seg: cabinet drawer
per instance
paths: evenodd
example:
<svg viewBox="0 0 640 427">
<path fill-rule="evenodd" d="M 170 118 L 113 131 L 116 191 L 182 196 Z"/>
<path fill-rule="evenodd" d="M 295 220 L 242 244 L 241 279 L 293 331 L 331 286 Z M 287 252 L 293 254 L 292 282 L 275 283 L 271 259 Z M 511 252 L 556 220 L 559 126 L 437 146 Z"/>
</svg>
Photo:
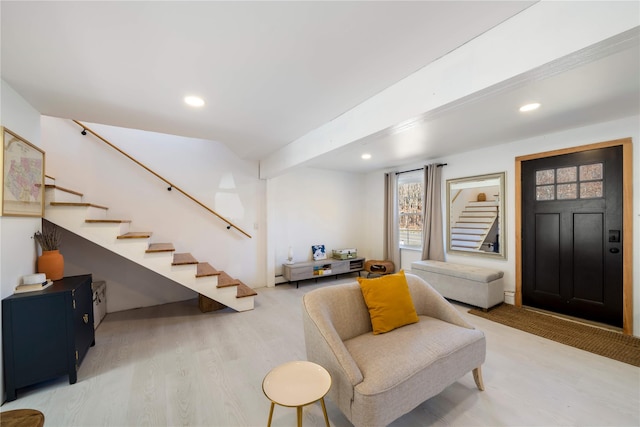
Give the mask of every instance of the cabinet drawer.
<svg viewBox="0 0 640 427">
<path fill-rule="evenodd" d="M 313 277 L 313 270 L 310 266 L 305 268 L 295 268 L 290 270 L 290 277 L 288 280 L 292 281 L 296 281 L 308 279 Z"/>
<path fill-rule="evenodd" d="M 332 265 L 332 274 L 340 274 L 349 272 L 349 261 L 341 261 L 339 262 L 333 262 Z"/>
</svg>

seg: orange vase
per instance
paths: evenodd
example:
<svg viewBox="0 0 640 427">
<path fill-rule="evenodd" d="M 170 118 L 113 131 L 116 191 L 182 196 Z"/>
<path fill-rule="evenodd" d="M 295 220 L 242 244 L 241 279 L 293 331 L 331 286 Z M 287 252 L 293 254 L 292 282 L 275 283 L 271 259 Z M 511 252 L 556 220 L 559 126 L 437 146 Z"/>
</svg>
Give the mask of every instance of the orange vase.
<svg viewBox="0 0 640 427">
<path fill-rule="evenodd" d="M 37 267 L 38 273 L 42 273 L 46 274 L 46 278 L 52 280 L 58 280 L 63 278 L 64 274 L 64 259 L 58 250 L 52 250 L 50 251 L 43 251 L 41 256 L 37 259 Z"/>
</svg>

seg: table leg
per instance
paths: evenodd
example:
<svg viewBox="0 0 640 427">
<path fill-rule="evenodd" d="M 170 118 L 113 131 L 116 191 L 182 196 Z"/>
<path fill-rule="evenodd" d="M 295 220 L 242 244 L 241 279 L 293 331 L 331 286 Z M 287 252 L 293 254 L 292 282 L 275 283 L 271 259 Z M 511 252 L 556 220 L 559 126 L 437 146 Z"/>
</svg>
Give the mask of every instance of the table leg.
<svg viewBox="0 0 640 427">
<path fill-rule="evenodd" d="M 273 412 L 274 410 L 274 404 L 272 401 L 271 404 L 269 415 L 267 427 L 270 427 L 271 425 Z"/>
<path fill-rule="evenodd" d="M 324 398 L 322 398 L 320 399 L 324 416 L 326 424 L 326 427 L 330 427 L 330 425 L 327 414 Z"/>
<path fill-rule="evenodd" d="M 302 427 L 302 406 L 298 406 L 297 409 L 297 425 L 298 427 Z"/>
</svg>

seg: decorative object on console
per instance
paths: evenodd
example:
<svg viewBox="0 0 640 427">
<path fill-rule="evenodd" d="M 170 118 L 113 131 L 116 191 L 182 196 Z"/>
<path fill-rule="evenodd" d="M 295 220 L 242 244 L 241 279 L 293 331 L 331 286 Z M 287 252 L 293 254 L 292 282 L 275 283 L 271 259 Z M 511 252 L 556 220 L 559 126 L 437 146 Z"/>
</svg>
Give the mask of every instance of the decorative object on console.
<svg viewBox="0 0 640 427">
<path fill-rule="evenodd" d="M 43 251 L 42 255 L 38 257 L 37 264 L 38 272 L 44 273 L 53 280 L 60 280 L 64 275 L 64 257 L 60 254 L 59 250 Z"/>
<path fill-rule="evenodd" d="M 35 274 L 32 274 L 23 276 L 22 281 L 22 285 L 29 285 L 40 284 L 40 285 L 44 284 L 47 280 L 46 275 L 44 274 L 39 273 Z"/>
<path fill-rule="evenodd" d="M 294 256 L 292 246 L 289 246 L 288 250 L 287 259 L 287 264 L 293 264 L 293 258 Z"/>
<path fill-rule="evenodd" d="M 351 248 L 349 249 L 334 249 L 332 252 L 332 258 L 337 259 L 343 260 L 346 259 L 352 259 L 357 258 L 357 249 L 355 248 Z"/>
<path fill-rule="evenodd" d="M 326 251 L 325 249 L 325 245 L 313 245 L 312 247 L 312 251 L 313 259 L 316 260 L 322 260 L 327 259 Z"/>
<path fill-rule="evenodd" d="M 29 284 L 24 284 L 19 285 L 15 288 L 14 293 L 32 292 L 37 291 L 41 291 L 47 288 L 53 284 L 53 280 L 46 280 L 41 283 Z"/>
<path fill-rule="evenodd" d="M 313 275 L 315 276 L 319 276 L 328 275 L 332 274 L 332 268 L 331 264 L 321 264 L 323 265 L 318 265 L 313 267 Z"/>
<path fill-rule="evenodd" d="M 48 278 L 52 280 L 60 280 L 64 275 L 64 259 L 59 249 L 61 238 L 61 232 L 56 226 L 47 222 L 43 222 L 42 232 L 38 231 L 34 234 L 34 238 L 42 248 L 42 255 L 38 257 L 37 264 L 38 273 L 45 273 Z"/>
</svg>

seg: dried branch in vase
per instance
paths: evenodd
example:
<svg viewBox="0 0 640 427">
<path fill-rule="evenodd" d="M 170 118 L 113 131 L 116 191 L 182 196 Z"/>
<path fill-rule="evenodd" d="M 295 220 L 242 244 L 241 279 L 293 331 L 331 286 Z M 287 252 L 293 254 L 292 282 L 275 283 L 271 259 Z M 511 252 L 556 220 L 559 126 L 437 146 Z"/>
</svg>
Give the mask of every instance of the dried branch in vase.
<svg viewBox="0 0 640 427">
<path fill-rule="evenodd" d="M 61 232 L 56 226 L 45 223 L 44 222 L 42 232 L 38 231 L 34 234 L 34 238 L 38 243 L 41 247 L 43 251 L 58 250 L 60 245 L 61 239 Z"/>
</svg>

